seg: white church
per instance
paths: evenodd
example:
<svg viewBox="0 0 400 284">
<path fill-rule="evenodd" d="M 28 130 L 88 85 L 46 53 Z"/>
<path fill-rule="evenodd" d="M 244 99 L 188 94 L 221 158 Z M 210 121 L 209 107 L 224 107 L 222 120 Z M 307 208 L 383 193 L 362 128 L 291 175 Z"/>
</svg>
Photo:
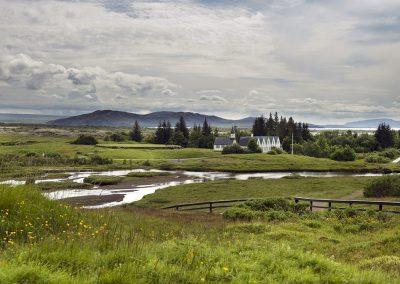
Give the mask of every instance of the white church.
<svg viewBox="0 0 400 284">
<path fill-rule="evenodd" d="M 248 144 L 251 139 L 255 139 L 258 145 L 261 149 L 263 153 L 267 153 L 273 148 L 283 149 L 282 148 L 279 136 L 246 136 L 240 137 L 239 142 L 236 141 L 235 134 L 231 134 L 230 137 L 216 137 L 214 144 L 214 151 L 222 151 L 224 147 L 233 145 L 234 144 L 239 144 L 243 148 L 247 148 Z"/>
</svg>

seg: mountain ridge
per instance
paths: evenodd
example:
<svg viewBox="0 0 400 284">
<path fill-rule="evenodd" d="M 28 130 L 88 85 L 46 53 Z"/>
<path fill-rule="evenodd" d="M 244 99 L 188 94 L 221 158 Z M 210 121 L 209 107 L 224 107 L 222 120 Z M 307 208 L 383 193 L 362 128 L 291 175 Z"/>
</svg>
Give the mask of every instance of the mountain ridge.
<svg viewBox="0 0 400 284">
<path fill-rule="evenodd" d="M 99 110 L 85 114 L 49 121 L 48 124 L 54 125 L 67 126 L 132 126 L 136 119 L 142 127 L 156 127 L 161 121 L 168 120 L 173 125 L 178 121 L 181 116 L 183 116 L 188 126 L 192 126 L 195 124 L 202 124 L 205 118 L 212 126 L 223 127 L 230 127 L 234 125 L 241 127 L 250 127 L 255 119 L 252 117 L 248 117 L 236 120 L 227 119 L 213 115 L 208 115 L 191 112 L 183 112 L 161 111 L 144 114 L 139 114 L 121 111 L 105 110 Z"/>
</svg>

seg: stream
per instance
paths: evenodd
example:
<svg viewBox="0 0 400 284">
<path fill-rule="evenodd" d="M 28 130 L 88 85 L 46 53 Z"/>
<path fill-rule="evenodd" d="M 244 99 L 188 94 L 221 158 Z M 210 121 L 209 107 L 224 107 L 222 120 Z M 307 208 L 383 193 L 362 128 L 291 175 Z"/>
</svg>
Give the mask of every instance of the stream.
<svg viewBox="0 0 400 284">
<path fill-rule="evenodd" d="M 146 184 L 141 184 L 123 183 L 124 188 L 108 186 L 102 187 L 94 186 L 90 189 L 70 189 L 58 190 L 44 193 L 45 196 L 52 200 L 73 199 L 82 200 L 83 207 L 92 209 L 118 206 L 131 203 L 140 200 L 145 196 L 153 193 L 158 190 L 173 186 L 185 184 L 198 183 L 210 181 L 227 179 L 246 180 L 254 178 L 269 179 L 277 179 L 289 176 L 294 173 L 286 172 L 270 172 L 248 173 L 207 172 L 177 171 L 145 170 L 139 168 L 134 170 L 126 170 L 78 172 L 67 172 L 68 177 L 63 178 L 43 179 L 36 180 L 34 183 L 71 181 L 78 183 L 83 183 L 84 178 L 93 175 L 120 176 L 125 176 L 132 172 L 166 172 L 171 174 L 162 182 L 152 182 L 150 181 Z M 295 173 L 304 177 L 324 177 L 347 176 L 380 176 L 381 174 L 368 173 L 360 174 L 355 174 L 339 172 L 319 172 L 306 171 Z M 24 180 L 7 180 L 0 183 L 1 184 L 7 184 L 15 186 L 25 184 Z M 90 202 L 86 201 L 90 198 Z"/>
</svg>

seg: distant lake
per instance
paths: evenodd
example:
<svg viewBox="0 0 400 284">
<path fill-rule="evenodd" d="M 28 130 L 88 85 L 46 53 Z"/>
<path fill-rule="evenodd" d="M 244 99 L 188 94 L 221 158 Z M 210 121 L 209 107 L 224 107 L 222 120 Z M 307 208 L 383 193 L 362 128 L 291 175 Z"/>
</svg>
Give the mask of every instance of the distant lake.
<svg viewBox="0 0 400 284">
<path fill-rule="evenodd" d="M 326 127 L 328 128 L 310 128 L 310 131 L 316 133 L 318 133 L 322 131 L 331 131 L 329 130 L 336 131 L 346 131 L 351 130 L 352 132 L 363 133 L 368 133 L 370 134 L 375 132 L 376 130 L 376 128 L 354 128 L 348 127 L 336 128 L 332 128 Z M 392 130 L 400 130 L 400 128 L 392 128 Z"/>
</svg>

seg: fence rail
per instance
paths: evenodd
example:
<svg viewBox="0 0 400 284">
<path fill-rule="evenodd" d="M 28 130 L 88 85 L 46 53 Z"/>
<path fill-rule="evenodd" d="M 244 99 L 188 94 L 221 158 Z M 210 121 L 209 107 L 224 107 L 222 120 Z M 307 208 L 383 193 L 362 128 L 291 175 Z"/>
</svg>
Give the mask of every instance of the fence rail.
<svg viewBox="0 0 400 284">
<path fill-rule="evenodd" d="M 383 206 L 387 206 L 400 207 L 400 202 L 388 201 L 380 201 L 358 200 L 353 200 L 331 199 L 323 199 L 311 198 L 295 197 L 294 199 L 295 203 L 299 203 L 301 201 L 305 201 L 309 202 L 310 206 L 309 205 L 310 211 L 313 211 L 313 208 L 328 209 L 329 211 L 333 209 L 346 209 L 346 207 L 333 207 L 333 204 L 348 204 L 350 208 L 354 204 L 363 205 L 374 205 L 378 207 L 377 210 L 379 211 L 383 211 L 387 212 L 400 214 L 400 211 L 394 210 L 383 210 Z M 355 208 L 358 210 L 367 210 L 364 208 Z M 328 206 L 323 206 L 326 202 Z"/>
<path fill-rule="evenodd" d="M 309 202 L 309 208 L 312 212 L 314 208 L 319 209 L 325 209 L 329 210 L 336 209 L 343 209 L 350 208 L 354 205 L 373 205 L 377 206 L 377 211 L 384 211 L 384 212 L 400 214 L 400 211 L 396 210 L 383 210 L 383 206 L 400 207 L 400 202 L 384 201 L 355 200 L 331 199 L 311 198 L 297 197 L 292 198 L 296 204 L 302 201 Z M 208 210 L 211 214 L 214 209 L 231 207 L 245 201 L 254 200 L 254 198 L 249 198 L 247 199 L 219 200 L 215 201 L 206 201 L 202 202 L 179 204 L 162 208 L 165 209 L 174 209 L 178 211 Z M 333 204 L 347 204 L 349 207 L 334 207 Z M 366 210 L 366 208 L 354 208 L 357 210 Z"/>
<path fill-rule="evenodd" d="M 233 200 L 224 200 L 210 201 L 191 203 L 181 204 L 165 207 L 162 209 L 174 209 L 178 211 L 203 210 L 207 210 L 206 209 L 211 213 L 213 212 L 213 209 L 231 207 L 238 203 L 247 201 L 253 199 L 235 199 Z"/>
</svg>

